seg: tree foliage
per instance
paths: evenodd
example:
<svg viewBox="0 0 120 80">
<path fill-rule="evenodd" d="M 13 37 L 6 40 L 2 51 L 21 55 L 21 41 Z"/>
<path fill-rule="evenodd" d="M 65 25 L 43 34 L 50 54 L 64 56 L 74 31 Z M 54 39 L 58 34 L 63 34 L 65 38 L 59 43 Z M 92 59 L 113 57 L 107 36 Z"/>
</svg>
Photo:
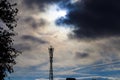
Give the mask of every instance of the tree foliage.
<svg viewBox="0 0 120 80">
<path fill-rule="evenodd" d="M 12 4 L 7 0 L 0 0 L 0 20 L 1 20 L 0 22 L 4 23 L 6 25 L 4 26 L 0 25 L 0 80 L 4 80 L 4 79 L 7 75 L 8 73 L 12 73 L 13 71 L 13 65 L 17 64 L 16 63 L 15 58 L 18 56 L 19 52 L 14 48 L 13 47 L 13 43 L 14 39 L 13 41 L 13 36 L 15 36 L 14 28 L 17 26 L 17 21 L 16 17 L 18 10 L 16 7 L 15 9 L 16 3 Z M 8 29 L 9 30 L 4 29 L 4 27 L 7 27 Z"/>
</svg>

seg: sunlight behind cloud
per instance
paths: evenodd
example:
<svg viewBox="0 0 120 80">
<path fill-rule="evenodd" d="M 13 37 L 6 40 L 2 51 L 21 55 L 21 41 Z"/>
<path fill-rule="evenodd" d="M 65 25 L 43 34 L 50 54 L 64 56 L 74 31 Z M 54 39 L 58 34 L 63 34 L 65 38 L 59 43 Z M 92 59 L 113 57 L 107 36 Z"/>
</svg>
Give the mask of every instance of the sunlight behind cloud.
<svg viewBox="0 0 120 80">
<path fill-rule="evenodd" d="M 48 16 L 48 20 L 50 21 L 54 21 L 59 18 L 61 17 L 65 18 L 66 14 L 67 14 L 67 10 L 63 9 L 65 10 L 60 9 L 58 5 L 54 4 L 52 5 L 51 5 L 47 7 L 46 8 L 46 13 L 49 14 L 45 16 Z"/>
</svg>

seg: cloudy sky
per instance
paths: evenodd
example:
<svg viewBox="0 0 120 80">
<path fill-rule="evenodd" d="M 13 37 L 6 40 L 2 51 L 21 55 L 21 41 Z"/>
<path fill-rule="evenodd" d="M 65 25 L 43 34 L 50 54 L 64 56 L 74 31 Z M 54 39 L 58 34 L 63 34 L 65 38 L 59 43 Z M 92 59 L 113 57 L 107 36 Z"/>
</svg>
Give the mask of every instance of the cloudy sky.
<svg viewBox="0 0 120 80">
<path fill-rule="evenodd" d="M 17 63 L 14 68 L 15 72 L 8 76 L 13 80 L 48 80 L 49 76 L 49 57 L 48 48 L 51 44 L 54 48 L 54 60 L 53 64 L 54 70 L 54 76 L 55 80 L 65 80 L 65 78 L 70 77 L 74 77 L 78 79 L 88 78 L 95 77 L 99 77 L 111 79 L 120 79 L 120 44 L 119 46 L 120 40 L 120 1 L 118 0 L 13 0 L 10 2 L 17 2 L 17 6 L 19 10 L 18 17 L 19 18 L 17 27 L 15 30 L 18 34 L 15 38 L 14 47 L 19 50 L 22 51 L 22 55 L 16 58 Z"/>
</svg>

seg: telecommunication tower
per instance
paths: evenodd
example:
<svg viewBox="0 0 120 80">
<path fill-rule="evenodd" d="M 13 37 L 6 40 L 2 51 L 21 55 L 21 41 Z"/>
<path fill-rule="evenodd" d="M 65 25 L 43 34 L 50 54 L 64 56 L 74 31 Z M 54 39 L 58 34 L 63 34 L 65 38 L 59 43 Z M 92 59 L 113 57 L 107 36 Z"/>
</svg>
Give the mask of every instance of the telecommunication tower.
<svg viewBox="0 0 120 80">
<path fill-rule="evenodd" d="M 53 59 L 53 55 L 54 49 L 51 45 L 48 49 L 49 51 L 50 63 L 49 76 L 49 80 L 53 80 L 53 65 L 52 67 Z"/>
</svg>

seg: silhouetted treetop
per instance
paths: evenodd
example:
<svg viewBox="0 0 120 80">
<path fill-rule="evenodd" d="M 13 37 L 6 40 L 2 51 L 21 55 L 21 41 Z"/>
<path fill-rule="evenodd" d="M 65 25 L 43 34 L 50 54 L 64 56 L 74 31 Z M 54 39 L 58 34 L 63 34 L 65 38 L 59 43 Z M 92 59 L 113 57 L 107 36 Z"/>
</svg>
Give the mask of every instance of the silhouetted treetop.
<svg viewBox="0 0 120 80">
<path fill-rule="evenodd" d="M 15 4 L 11 4 L 8 0 L 0 0 L 0 23 L 6 24 L 4 26 L 0 24 L 0 80 L 4 80 L 5 76 L 6 78 L 8 73 L 12 73 L 14 71 L 13 69 L 13 65 L 17 64 L 16 63 L 15 59 L 19 54 L 19 52 L 14 48 L 13 47 L 13 41 L 14 41 L 12 37 L 13 36 L 15 36 L 14 28 L 17 26 L 17 21 L 16 17 L 18 10 L 16 7 L 15 9 L 16 3 Z M 8 29 L 5 29 L 6 26 Z"/>
<path fill-rule="evenodd" d="M 16 22 L 17 24 L 16 17 L 18 10 L 19 9 L 13 7 L 17 5 L 16 3 L 12 4 L 6 0 L 0 0 L 0 18 L 6 25 L 10 30 L 13 30 L 14 27 L 16 27 Z"/>
</svg>

